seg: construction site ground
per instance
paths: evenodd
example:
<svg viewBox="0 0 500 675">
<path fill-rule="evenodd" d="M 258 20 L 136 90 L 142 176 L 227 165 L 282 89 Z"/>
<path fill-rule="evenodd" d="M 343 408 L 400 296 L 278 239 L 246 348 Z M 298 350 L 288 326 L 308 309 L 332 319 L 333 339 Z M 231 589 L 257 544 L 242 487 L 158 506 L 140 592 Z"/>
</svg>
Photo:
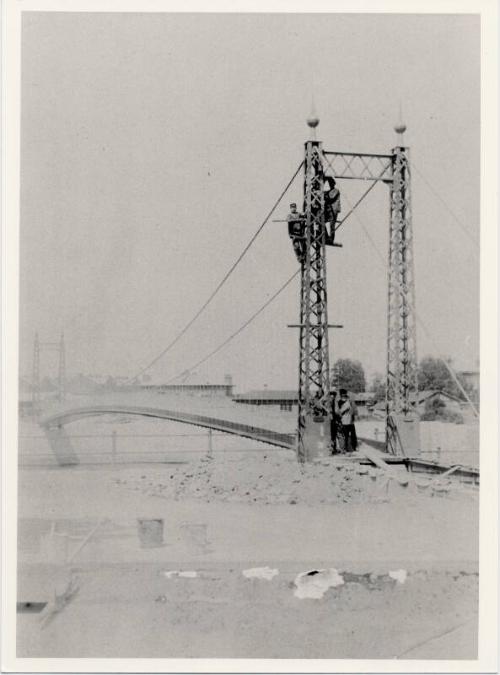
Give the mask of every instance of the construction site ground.
<svg viewBox="0 0 500 675">
<path fill-rule="evenodd" d="M 270 449 L 266 452 L 214 452 L 212 457 L 200 454 L 153 464 L 84 465 L 72 468 L 35 466 L 19 470 L 18 587 L 17 657 L 154 657 L 474 659 L 477 655 L 478 551 L 478 490 L 456 483 L 441 485 L 432 478 L 409 480 L 405 469 L 397 466 L 392 480 L 381 470 L 359 464 L 355 459 L 331 458 L 309 465 L 299 466 L 291 452 Z M 316 597 L 299 597 L 297 576 L 306 571 L 320 579 L 331 568 L 337 581 Z M 145 531 L 144 521 L 163 521 L 163 532 Z"/>
</svg>

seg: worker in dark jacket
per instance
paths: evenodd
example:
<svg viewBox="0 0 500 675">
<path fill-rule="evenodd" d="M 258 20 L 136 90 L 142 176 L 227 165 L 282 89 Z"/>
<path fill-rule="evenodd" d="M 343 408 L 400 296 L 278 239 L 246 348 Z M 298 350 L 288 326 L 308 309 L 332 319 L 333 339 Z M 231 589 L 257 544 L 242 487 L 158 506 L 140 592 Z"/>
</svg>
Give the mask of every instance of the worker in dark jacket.
<svg viewBox="0 0 500 675">
<path fill-rule="evenodd" d="M 290 212 L 287 217 L 288 225 L 288 232 L 293 244 L 294 251 L 299 262 L 302 263 L 305 253 L 305 220 L 303 215 L 298 212 L 296 203 L 290 203 Z"/>
<path fill-rule="evenodd" d="M 338 414 L 337 397 L 337 392 L 333 390 L 331 393 L 331 419 L 330 423 L 331 441 L 331 450 L 332 454 L 342 451 L 343 447 L 338 447 L 337 438 L 338 433 L 339 429 L 340 419 Z"/>
<path fill-rule="evenodd" d="M 335 233 L 335 226 L 339 216 L 341 209 L 340 193 L 336 185 L 335 179 L 331 177 L 325 177 L 324 188 L 324 200 L 325 228 L 328 223 L 329 225 L 329 232 L 326 228 L 326 243 L 330 245 L 334 243 Z"/>
<path fill-rule="evenodd" d="M 357 448 L 357 437 L 354 423 L 356 415 L 356 406 L 351 400 L 346 390 L 341 388 L 339 392 L 338 409 L 338 413 L 340 417 L 346 452 L 354 452 Z"/>
</svg>

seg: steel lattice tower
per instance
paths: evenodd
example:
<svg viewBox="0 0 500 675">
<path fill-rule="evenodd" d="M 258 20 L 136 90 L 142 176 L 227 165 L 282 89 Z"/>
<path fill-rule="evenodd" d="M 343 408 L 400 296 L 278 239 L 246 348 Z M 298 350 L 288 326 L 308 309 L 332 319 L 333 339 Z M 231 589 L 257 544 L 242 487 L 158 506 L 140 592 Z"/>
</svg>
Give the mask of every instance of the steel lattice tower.
<svg viewBox="0 0 500 675">
<path fill-rule="evenodd" d="M 386 415 L 387 419 L 386 444 L 388 451 L 394 454 L 413 454 L 419 448 L 418 427 L 416 420 L 417 367 L 414 270 L 413 259 L 413 240 L 409 160 L 407 148 L 401 146 L 392 149 L 392 175 L 390 201 L 389 263 L 388 284 Z"/>
<path fill-rule="evenodd" d="M 319 455 L 328 453 L 330 441 L 329 434 L 330 408 L 328 324 L 325 246 L 324 198 L 323 192 L 324 174 L 322 144 L 315 140 L 305 142 L 304 181 L 305 251 L 301 265 L 299 388 L 298 425 L 298 459 L 303 462 Z M 320 120 L 312 118 L 307 121 L 309 126 L 314 130 Z"/>
<path fill-rule="evenodd" d="M 59 351 L 58 381 L 58 401 L 65 401 L 66 387 L 66 371 L 65 348 L 64 333 L 61 333 Z"/>
<path fill-rule="evenodd" d="M 62 332 L 59 342 L 40 342 L 38 334 L 36 332 L 34 340 L 33 372 L 32 393 L 32 397 L 33 413 L 37 416 L 40 412 L 41 384 L 40 379 L 40 352 L 43 350 L 50 351 L 54 351 L 58 353 L 58 399 L 61 403 L 65 399 L 66 387 L 66 369 L 65 346 L 64 335 Z"/>
<path fill-rule="evenodd" d="M 356 180 L 380 182 L 390 187 L 390 217 L 388 275 L 386 435 L 386 450 L 394 454 L 414 456 L 420 454 L 419 423 L 416 409 L 417 379 L 416 325 L 409 151 L 401 138 L 406 128 L 402 121 L 394 127 L 400 139 L 390 154 L 328 151 L 314 139 L 305 144 L 304 206 L 306 249 L 301 266 L 299 389 L 298 457 L 302 462 L 328 452 L 331 405 L 330 393 L 325 245 L 325 227 L 323 187 L 325 175 L 334 176 L 338 180 Z M 370 191 L 370 187 L 339 223 L 344 222 Z M 307 123 L 314 130 L 320 120 L 312 118 Z"/>
</svg>

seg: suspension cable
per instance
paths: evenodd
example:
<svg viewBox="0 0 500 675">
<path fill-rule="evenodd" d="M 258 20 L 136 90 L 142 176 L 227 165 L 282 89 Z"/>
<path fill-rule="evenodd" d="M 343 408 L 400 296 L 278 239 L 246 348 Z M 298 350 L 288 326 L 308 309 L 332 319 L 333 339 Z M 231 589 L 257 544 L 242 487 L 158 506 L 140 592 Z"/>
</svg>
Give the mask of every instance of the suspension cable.
<svg viewBox="0 0 500 675">
<path fill-rule="evenodd" d="M 240 333 L 285 289 L 299 273 L 301 269 L 299 269 L 279 288 L 272 297 L 239 328 L 221 344 L 202 359 L 188 369 L 185 369 L 180 373 L 166 382 L 166 384 L 169 384 L 187 373 L 189 373 L 204 363 L 217 353 Z M 347 214 L 339 224 L 340 226 L 351 215 L 375 185 L 377 181 L 374 181 L 357 202 L 352 206 Z"/>
<path fill-rule="evenodd" d="M 166 384 L 169 384 L 182 376 L 187 372 L 191 372 L 196 368 L 203 364 L 222 349 L 246 328 L 260 314 L 278 297 L 299 273 L 300 268 L 248 319 L 232 334 L 221 343 L 221 344 L 200 360 L 189 368 L 184 370 L 173 378 L 167 380 Z"/>
<path fill-rule="evenodd" d="M 205 302 L 196 313 L 167 346 L 151 361 L 134 375 L 126 381 L 129 382 L 134 380 L 139 377 L 147 371 L 169 352 L 170 350 L 190 328 L 209 305 L 224 285 L 256 239 L 276 209 L 297 176 L 303 165 L 302 161 L 265 218 L 243 250 Z"/>
<path fill-rule="evenodd" d="M 445 358 L 444 358 L 438 354 L 437 358 L 443 362 L 452 378 L 456 384 L 471 408 L 475 416 L 478 417 L 479 415 L 478 411 L 452 368 Z M 382 254 L 378 248 L 358 214 L 354 213 L 368 240 L 375 251 L 379 260 L 381 263 L 381 267 L 385 274 L 385 268 L 386 262 Z M 418 323 L 422 329 L 433 348 L 438 352 L 440 351 L 438 347 L 430 335 L 426 326 L 416 311 L 415 312 L 415 316 Z M 349 201 L 346 197 L 346 200 L 349 205 Z"/>
</svg>

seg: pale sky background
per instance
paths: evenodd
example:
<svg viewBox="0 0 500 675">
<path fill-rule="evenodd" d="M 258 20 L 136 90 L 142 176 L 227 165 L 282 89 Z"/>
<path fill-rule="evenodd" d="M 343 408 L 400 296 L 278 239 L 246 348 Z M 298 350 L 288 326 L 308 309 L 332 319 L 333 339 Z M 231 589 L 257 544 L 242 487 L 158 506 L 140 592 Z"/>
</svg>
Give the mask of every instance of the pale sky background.
<svg viewBox="0 0 500 675">
<path fill-rule="evenodd" d="M 156 356 L 196 312 L 256 230 L 302 159 L 312 92 L 321 122 L 317 134 L 327 150 L 388 153 L 397 140 L 393 130 L 401 101 L 412 159 L 477 242 L 479 238 L 480 94 L 479 17 L 473 16 L 286 14 L 281 15 L 26 13 L 23 20 L 22 64 L 20 371 L 30 375 L 35 330 L 43 341 L 53 341 L 65 330 L 68 372 L 133 375 Z M 433 338 L 434 344 L 418 329 L 418 356 L 443 353 L 452 357 L 456 368 L 475 368 L 479 354 L 479 250 L 415 171 L 412 176 L 417 311 Z M 368 374 L 385 369 L 387 274 L 354 215 L 338 234 L 344 248 L 328 250 L 329 321 L 346 326 L 333 332 L 329 358 L 359 358 Z M 215 301 L 174 349 L 151 370 L 154 381 L 164 381 L 192 365 L 238 328 L 298 268 L 284 224 L 269 223 Z M 238 390 L 263 387 L 294 388 L 297 382 L 298 332 L 285 326 L 298 320 L 299 278 L 227 348 L 199 368 L 192 381 L 220 381 L 231 372 Z M 388 246 L 388 187 L 382 184 L 376 186 L 357 213 L 385 258 Z M 289 201 L 302 201 L 302 180 L 298 179 L 273 218 L 285 217 Z M 366 182 L 343 181 L 340 188 L 352 203 L 367 187 Z M 41 375 L 56 375 L 54 358 L 44 356 Z"/>
</svg>

